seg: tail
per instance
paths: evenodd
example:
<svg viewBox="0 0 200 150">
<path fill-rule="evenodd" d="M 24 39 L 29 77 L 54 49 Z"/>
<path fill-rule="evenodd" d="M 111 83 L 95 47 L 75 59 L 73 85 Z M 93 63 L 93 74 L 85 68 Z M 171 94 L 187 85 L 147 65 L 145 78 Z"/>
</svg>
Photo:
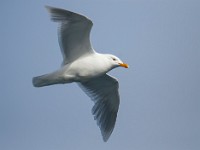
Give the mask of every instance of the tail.
<svg viewBox="0 0 200 150">
<path fill-rule="evenodd" d="M 49 86 L 50 85 L 62 83 L 63 82 L 58 79 L 60 78 L 56 78 L 50 74 L 45 74 L 47 75 L 36 76 L 38 77 L 33 77 L 32 82 L 34 87 L 38 87 Z"/>
</svg>

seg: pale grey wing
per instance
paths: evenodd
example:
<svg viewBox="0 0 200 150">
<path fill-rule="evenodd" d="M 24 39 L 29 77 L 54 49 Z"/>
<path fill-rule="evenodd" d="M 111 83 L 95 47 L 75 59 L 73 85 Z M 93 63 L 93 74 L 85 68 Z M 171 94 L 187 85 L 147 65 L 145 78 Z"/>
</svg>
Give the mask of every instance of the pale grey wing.
<svg viewBox="0 0 200 150">
<path fill-rule="evenodd" d="M 94 53 L 90 42 L 90 32 L 93 24 L 91 20 L 90 20 L 86 17 L 67 10 L 46 6 L 47 10 L 50 12 L 51 18 L 53 21 L 61 23 L 58 29 L 58 37 L 59 43 L 63 57 L 63 64 L 65 64 L 69 63 L 82 56 L 90 53 Z"/>
<path fill-rule="evenodd" d="M 92 79 L 87 82 L 81 83 L 79 83 L 79 85 L 82 89 L 94 102 L 95 103 L 92 109 L 92 112 L 94 116 L 94 119 L 97 120 L 97 124 L 100 128 L 103 138 L 104 141 L 106 142 L 110 136 L 114 128 L 117 116 L 120 100 L 118 90 L 119 85 L 117 80 L 109 75 L 105 74 L 105 75 Z"/>
</svg>

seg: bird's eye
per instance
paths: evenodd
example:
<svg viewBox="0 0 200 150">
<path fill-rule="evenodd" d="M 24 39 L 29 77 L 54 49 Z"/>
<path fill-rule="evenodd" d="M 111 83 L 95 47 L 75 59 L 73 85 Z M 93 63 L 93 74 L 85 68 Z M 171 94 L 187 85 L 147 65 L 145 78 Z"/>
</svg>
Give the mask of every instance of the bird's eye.
<svg viewBox="0 0 200 150">
<path fill-rule="evenodd" d="M 112 58 L 114 62 L 115 60 L 116 62 L 116 58 Z"/>
</svg>

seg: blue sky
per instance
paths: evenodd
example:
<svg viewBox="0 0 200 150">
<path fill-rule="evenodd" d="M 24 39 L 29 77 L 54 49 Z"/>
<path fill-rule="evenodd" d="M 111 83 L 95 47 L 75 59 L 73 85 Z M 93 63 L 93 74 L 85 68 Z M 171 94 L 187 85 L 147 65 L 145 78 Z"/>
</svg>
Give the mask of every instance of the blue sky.
<svg viewBox="0 0 200 150">
<path fill-rule="evenodd" d="M 37 0 L 31 1 L 21 0 L 15 1 L 5 0 L 0 2 L 0 15 L 1 19 L 0 38 L 0 64 L 1 70 L 0 77 L 0 149 L 5 150 L 62 150 L 71 149 L 76 150 L 80 149 L 85 150 L 91 149 L 100 150 L 120 149 L 134 150 L 198 150 L 200 146 L 200 68 L 200 2 L 193 0 L 116 0 L 98 1 L 90 0 Z M 130 65 L 130 69 L 117 68 L 109 73 L 119 79 L 121 102 L 115 129 L 108 142 L 104 143 L 101 136 L 100 131 L 95 122 L 91 113 L 93 102 L 81 90 L 76 84 L 58 85 L 36 89 L 32 85 L 32 77 L 55 70 L 60 66 L 62 59 L 57 39 L 57 24 L 50 21 L 49 16 L 44 7 L 46 5 L 60 7 L 86 15 L 93 21 L 94 25 L 91 34 L 91 39 L 93 46 L 98 52 L 114 54 Z"/>
</svg>

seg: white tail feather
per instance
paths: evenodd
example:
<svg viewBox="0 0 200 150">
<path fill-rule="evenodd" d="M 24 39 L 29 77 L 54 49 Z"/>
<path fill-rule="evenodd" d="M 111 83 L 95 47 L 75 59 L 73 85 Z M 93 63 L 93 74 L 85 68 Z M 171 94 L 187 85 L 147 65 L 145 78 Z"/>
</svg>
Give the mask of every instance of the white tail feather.
<svg viewBox="0 0 200 150">
<path fill-rule="evenodd" d="M 41 87 L 51 85 L 55 83 L 50 79 L 49 79 L 47 75 L 41 75 L 43 76 L 33 77 L 32 82 L 35 87 Z"/>
<path fill-rule="evenodd" d="M 47 74 L 36 77 L 33 77 L 32 82 L 35 87 L 40 87 L 47 86 L 55 84 L 63 83 L 63 78 L 55 75 L 54 73 L 50 73 L 52 74 Z"/>
</svg>

